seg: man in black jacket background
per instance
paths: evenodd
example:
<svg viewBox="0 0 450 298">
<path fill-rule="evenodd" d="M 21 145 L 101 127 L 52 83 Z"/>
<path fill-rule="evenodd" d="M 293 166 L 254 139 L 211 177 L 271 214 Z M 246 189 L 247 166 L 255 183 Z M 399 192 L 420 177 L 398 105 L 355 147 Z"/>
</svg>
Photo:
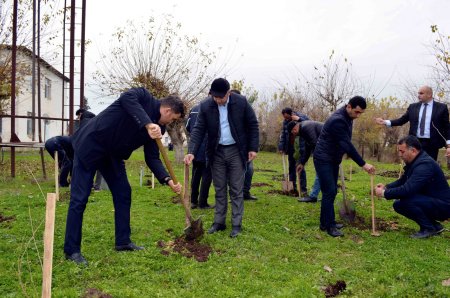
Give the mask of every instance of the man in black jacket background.
<svg viewBox="0 0 450 298">
<path fill-rule="evenodd" d="M 320 230 L 326 230 L 329 235 L 333 237 L 343 236 L 343 233 L 338 229 L 342 226 L 337 226 L 335 219 L 334 202 L 337 192 L 337 184 L 339 168 L 344 154 L 346 154 L 367 172 L 372 174 L 376 171 L 373 166 L 365 162 L 359 154 L 351 142 L 352 134 L 353 120 L 359 118 L 366 108 L 366 102 L 364 98 L 360 96 L 355 96 L 349 100 L 348 104 L 334 112 L 326 121 L 322 129 L 313 155 L 316 172 L 319 178 L 322 193 L 322 197 L 320 219 Z"/>
<path fill-rule="evenodd" d="M 244 208 L 243 199 L 243 187 L 246 163 L 256 158 L 259 147 L 259 131 L 257 118 L 251 106 L 245 97 L 230 91 L 230 84 L 226 79 L 218 78 L 211 83 L 210 96 L 200 103 L 200 108 L 196 124 L 191 134 L 188 153 L 185 157 L 185 163 L 190 164 L 197 153 L 206 133 L 208 137 L 206 151 L 208 161 L 211 165 L 212 174 L 216 195 L 214 223 L 207 232 L 211 234 L 226 229 L 226 218 L 228 203 L 227 196 L 229 187 L 232 212 L 232 230 L 229 237 L 236 237 L 241 231 L 242 220 Z"/>
<path fill-rule="evenodd" d="M 381 118 L 375 118 L 376 124 L 385 125 L 388 127 L 395 126 L 400 126 L 408 122 L 410 122 L 409 134 L 417 137 L 421 143 L 423 150 L 427 152 L 434 160 L 437 160 L 439 148 L 447 147 L 446 156 L 450 156 L 450 129 L 448 108 L 446 104 L 437 102 L 433 98 L 433 92 L 431 87 L 427 86 L 421 86 L 418 91 L 418 96 L 419 102 L 417 103 L 410 104 L 404 115 L 397 119 L 393 120 L 385 120 Z"/>
<path fill-rule="evenodd" d="M 437 222 L 450 218 L 450 189 L 446 178 L 442 170 L 439 166 L 426 152 L 421 149 L 421 145 L 417 138 L 413 136 L 407 136 L 398 141 L 397 149 L 400 157 L 406 164 L 404 173 L 398 180 L 384 186 L 383 184 L 377 184 L 375 191 L 377 196 L 389 199 L 395 199 L 393 206 L 395 211 L 414 221 L 419 225 L 420 229 L 417 233 L 411 235 L 412 238 L 426 238 L 441 233 L 444 229 L 442 225 Z"/>
</svg>

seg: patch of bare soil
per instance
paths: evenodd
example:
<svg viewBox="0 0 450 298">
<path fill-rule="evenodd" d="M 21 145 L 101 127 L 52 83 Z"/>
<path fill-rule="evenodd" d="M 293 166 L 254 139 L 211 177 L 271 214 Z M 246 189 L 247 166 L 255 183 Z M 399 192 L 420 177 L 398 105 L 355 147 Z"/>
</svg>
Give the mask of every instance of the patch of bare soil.
<svg viewBox="0 0 450 298">
<path fill-rule="evenodd" d="M 285 179 L 284 180 L 284 175 L 282 174 L 280 175 L 276 175 L 272 176 L 272 180 L 275 181 L 284 181 Z"/>
<path fill-rule="evenodd" d="M 186 257 L 190 258 L 194 258 L 199 262 L 204 262 L 208 260 L 209 254 L 213 251 L 211 247 L 205 244 L 202 244 L 194 240 L 186 240 L 184 236 L 179 236 L 174 240 L 166 242 L 161 240 L 157 242 L 157 246 L 161 248 L 161 253 L 164 255 L 168 255 L 172 253 L 176 252 Z"/>
<path fill-rule="evenodd" d="M 346 285 L 345 281 L 341 280 L 339 280 L 334 284 L 330 284 L 326 286 L 323 290 L 325 294 L 325 297 L 336 297 L 346 289 Z"/>
<path fill-rule="evenodd" d="M 379 218 L 376 217 L 375 220 L 376 231 L 387 231 L 398 230 L 398 222 L 396 221 L 389 221 Z M 364 218 L 360 216 L 356 216 L 354 222 L 349 223 L 349 225 L 356 228 L 360 230 L 368 230 L 372 228 L 372 223 L 370 218 L 367 223 Z"/>
<path fill-rule="evenodd" d="M 181 204 L 182 202 L 181 197 L 178 195 L 176 195 L 171 198 L 173 204 Z"/>
<path fill-rule="evenodd" d="M 381 172 L 377 173 L 377 175 L 385 177 L 398 178 L 399 176 L 399 171 L 393 170 L 388 170 Z"/>
<path fill-rule="evenodd" d="M 87 288 L 82 298 L 111 298 L 113 297 L 109 294 L 103 292 L 97 289 L 93 288 Z"/>
<path fill-rule="evenodd" d="M 298 193 L 293 191 L 287 192 L 280 190 L 276 190 L 272 189 L 272 190 L 267 191 L 267 194 L 277 194 L 293 197 L 298 197 Z"/>
<path fill-rule="evenodd" d="M 4 216 L 4 215 L 0 213 L 0 223 L 4 222 L 13 221 L 15 220 L 15 216 Z"/>
<path fill-rule="evenodd" d="M 62 202 L 66 201 L 70 201 L 70 191 L 66 191 L 64 192 L 60 192 L 59 197 L 59 201 Z"/>
<path fill-rule="evenodd" d="M 257 187 L 270 186 L 270 184 L 264 183 L 252 183 L 251 186 L 253 187 Z"/>
<path fill-rule="evenodd" d="M 270 172 L 274 173 L 278 171 L 267 169 L 254 169 L 254 172 Z"/>
</svg>

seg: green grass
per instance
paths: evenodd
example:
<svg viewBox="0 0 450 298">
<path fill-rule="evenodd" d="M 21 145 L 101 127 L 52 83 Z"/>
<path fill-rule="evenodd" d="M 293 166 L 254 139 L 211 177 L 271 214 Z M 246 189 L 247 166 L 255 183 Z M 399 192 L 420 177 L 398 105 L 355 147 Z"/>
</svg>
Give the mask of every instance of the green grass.
<svg viewBox="0 0 450 298">
<path fill-rule="evenodd" d="M 168 187 L 157 184 L 154 190 L 147 187 L 139 187 L 139 168 L 144 165 L 142 151 L 137 151 L 127 163 L 128 176 L 133 189 L 132 218 L 132 240 L 147 247 L 143 252 L 119 253 L 114 251 L 114 227 L 112 198 L 108 192 L 104 191 L 91 195 L 84 217 L 82 251 L 90 265 L 85 268 L 64 260 L 63 247 L 68 199 L 57 203 L 54 249 L 52 293 L 54 297 L 80 297 L 91 287 L 116 297 L 324 297 L 322 287 L 343 279 L 348 286 L 342 297 L 450 297 L 450 288 L 442 285 L 443 280 L 450 278 L 450 232 L 425 240 L 414 240 L 408 236 L 418 228 L 414 222 L 398 215 L 392 210 L 392 201 L 376 200 L 377 217 L 399 223 L 399 230 L 383 232 L 380 237 L 371 237 L 369 229 L 344 228 L 345 237 L 339 239 L 331 238 L 318 229 L 320 203 L 312 204 L 300 203 L 294 198 L 267 192 L 281 189 L 282 162 L 280 156 L 272 153 L 260 153 L 255 163 L 254 183 L 266 183 L 270 186 L 252 188 L 252 193 L 259 197 L 258 201 L 245 202 L 243 233 L 236 239 L 229 238 L 230 226 L 229 215 L 227 231 L 205 236 L 202 241 L 214 249 L 207 262 L 201 263 L 177 254 L 164 256 L 156 245 L 157 240 L 168 241 L 183 233 L 184 213 L 182 206 L 172 203 L 173 194 Z M 38 155 L 27 152 L 18 155 L 16 179 L 9 178 L 9 161 L 0 167 L 0 213 L 4 216 L 15 216 L 14 220 L 0 223 L 0 297 L 37 297 L 41 295 L 41 263 L 43 252 L 43 236 L 45 208 L 45 194 L 53 191 L 53 179 L 41 180 Z M 357 214 L 370 223 L 370 178 L 353 163 L 354 174 L 351 181 L 346 181 L 349 197 L 355 196 Z M 213 210 L 194 210 L 194 217 L 202 216 L 206 229 L 212 224 Z M 398 165 L 376 164 L 378 170 L 398 170 Z M 313 182 L 314 168 L 310 163 L 307 167 L 309 186 Z M 376 176 L 375 183 L 393 181 L 393 178 Z M 48 173 L 53 171 L 52 161 L 47 154 L 46 159 Z M 181 181 L 182 166 L 176 166 L 176 173 Z M 347 174 L 351 161 L 344 161 Z M 213 203 L 213 188 L 208 202 Z M 329 266 L 333 271 L 326 271 L 323 266 Z M 32 174 L 37 177 L 39 184 L 35 183 Z"/>
</svg>

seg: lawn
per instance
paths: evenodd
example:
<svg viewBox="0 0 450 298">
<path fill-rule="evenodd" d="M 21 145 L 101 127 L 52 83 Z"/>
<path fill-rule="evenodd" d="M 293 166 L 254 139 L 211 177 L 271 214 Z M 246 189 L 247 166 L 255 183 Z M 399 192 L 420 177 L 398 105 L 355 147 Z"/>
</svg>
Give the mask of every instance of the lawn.
<svg viewBox="0 0 450 298">
<path fill-rule="evenodd" d="M 376 200 L 376 216 L 379 220 L 380 237 L 373 237 L 370 233 L 371 204 L 369 176 L 353 163 L 352 180 L 349 175 L 351 161 L 344 161 L 348 197 L 354 197 L 358 217 L 365 222 L 353 227 L 348 226 L 343 229 L 346 236 L 334 239 L 318 229 L 320 203 L 299 203 L 295 198 L 280 194 L 282 171 L 281 157 L 273 153 L 260 153 L 254 164 L 255 172 L 252 191 L 259 199 L 245 203 L 243 233 L 233 240 L 228 236 L 231 229 L 229 217 L 227 231 L 205 236 L 200 243 L 210 246 L 213 251 L 204 263 L 175 252 L 164 254 L 158 244 L 162 240 L 165 244 L 183 234 L 185 212 L 169 188 L 156 183 L 155 189 L 139 183 L 139 171 L 144 164 L 142 151 L 136 151 L 127 163 L 128 176 L 133 189 L 132 218 L 132 238 L 135 243 L 146 246 L 145 251 L 117 253 L 114 249 L 114 227 L 112 198 L 108 190 L 91 194 L 84 218 L 82 252 L 89 262 L 88 268 L 64 260 L 63 247 L 66 215 L 69 202 L 68 189 L 62 189 L 61 201 L 57 203 L 54 249 L 52 293 L 54 297 L 110 297 L 325 297 L 324 288 L 343 280 L 347 286 L 339 297 L 450 297 L 450 288 L 444 281 L 450 279 L 450 222 L 443 223 L 447 229 L 442 235 L 424 240 L 413 240 L 408 236 L 417 230 L 415 223 L 394 213 L 391 201 Z M 39 156 L 32 152 L 18 153 L 17 176 L 14 180 L 9 177 L 9 156 L 0 168 L 0 291 L 1 297 L 37 297 L 41 295 L 41 267 L 43 251 L 43 236 L 46 193 L 54 191 L 52 175 L 53 166 L 51 158 L 46 154 L 47 171 L 50 177 L 46 180 L 42 179 Z M 201 216 L 206 229 L 212 224 L 213 210 L 195 210 L 194 217 Z M 397 173 L 400 166 L 375 163 L 378 173 Z M 313 183 L 314 170 L 311 162 L 307 167 L 308 185 Z M 374 181 L 386 183 L 396 179 L 377 175 Z M 175 171 L 182 182 L 182 165 L 177 165 Z M 144 184 L 151 178 L 147 168 Z M 214 203 L 212 187 L 209 202 Z M 339 192 L 338 201 L 343 197 Z"/>
</svg>

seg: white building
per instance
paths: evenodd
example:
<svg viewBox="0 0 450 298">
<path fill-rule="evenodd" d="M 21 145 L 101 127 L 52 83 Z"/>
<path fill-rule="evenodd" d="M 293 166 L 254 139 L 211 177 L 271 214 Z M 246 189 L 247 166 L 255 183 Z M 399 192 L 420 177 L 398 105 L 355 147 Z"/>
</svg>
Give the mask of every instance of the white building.
<svg viewBox="0 0 450 298">
<path fill-rule="evenodd" d="M 43 59 L 39 58 L 35 62 L 40 64 L 41 82 L 41 117 L 62 118 L 63 100 L 64 89 L 68 87 L 69 79 Z M 20 76 L 21 80 L 17 81 L 16 87 L 18 92 L 16 96 L 15 113 L 18 116 L 32 116 L 33 109 L 32 100 L 32 78 L 31 74 L 32 64 L 32 51 L 24 47 L 20 46 L 17 50 L 18 77 Z M 21 142 L 39 141 L 38 126 L 38 119 L 35 120 L 35 136 L 33 140 L 32 125 L 32 119 L 16 118 L 15 123 L 15 132 Z M 62 135 L 62 121 L 58 120 L 41 120 L 42 134 L 42 138 L 44 142 L 53 136 Z M 9 142 L 11 137 L 11 117 L 0 117 L 0 135 L 3 142 Z M 0 45 L 0 65 L 5 65 L 5 61 L 10 61 L 11 57 L 11 46 Z M 68 99 L 64 94 L 64 118 L 68 118 L 69 112 Z M 38 117 L 38 110 L 37 95 L 36 93 L 35 112 L 35 116 Z M 4 111 L 6 115 L 11 115 L 11 109 L 10 107 Z M 38 87 L 36 86 L 34 91 L 38 92 Z M 64 127 L 68 126 L 65 123 Z"/>
</svg>

